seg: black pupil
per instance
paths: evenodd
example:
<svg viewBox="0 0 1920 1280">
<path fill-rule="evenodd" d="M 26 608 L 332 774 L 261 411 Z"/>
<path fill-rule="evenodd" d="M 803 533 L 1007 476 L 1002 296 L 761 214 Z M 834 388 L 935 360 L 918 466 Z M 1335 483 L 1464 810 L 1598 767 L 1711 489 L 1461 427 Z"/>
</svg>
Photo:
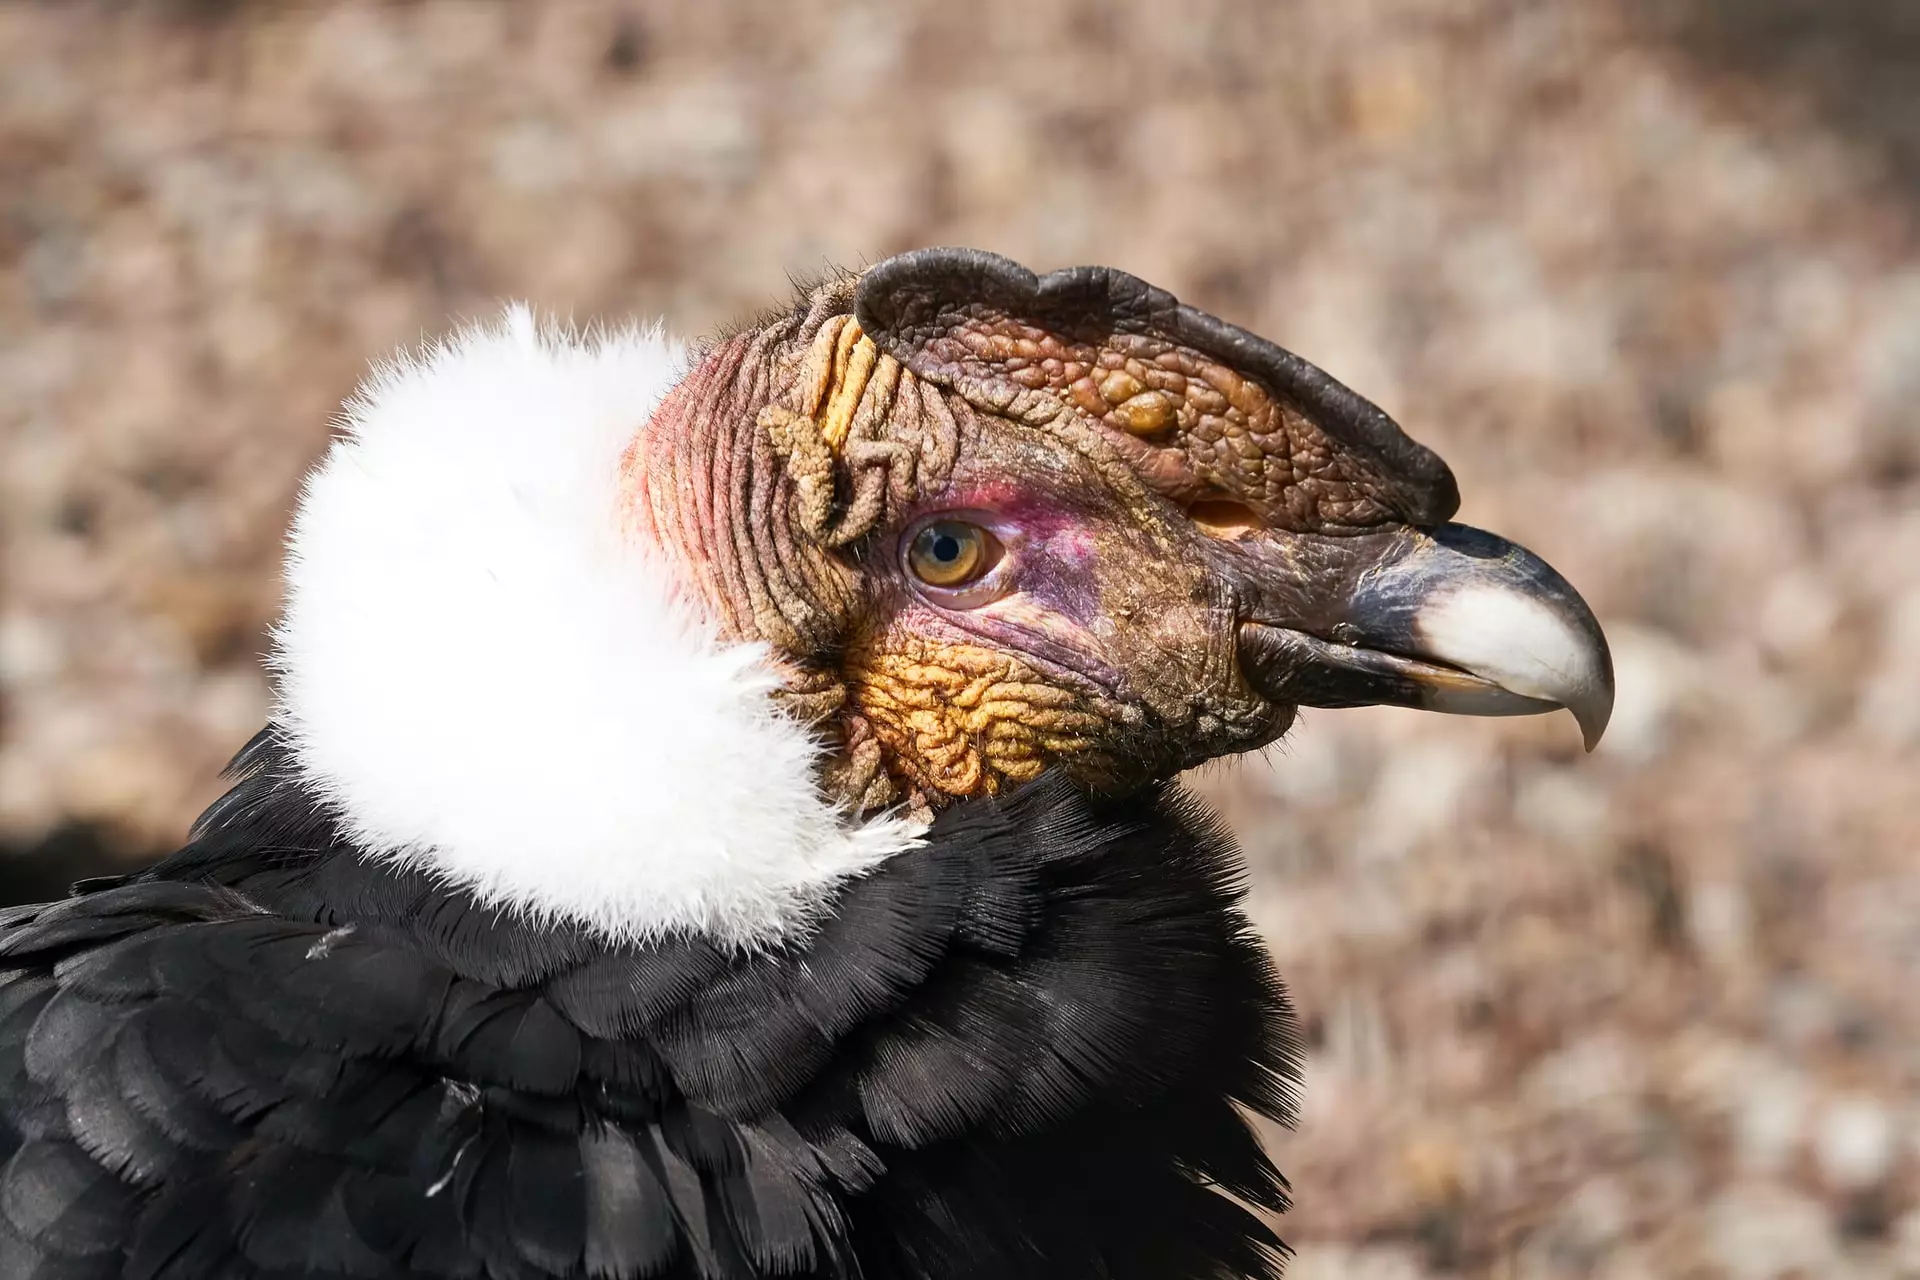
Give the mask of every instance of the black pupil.
<svg viewBox="0 0 1920 1280">
<path fill-rule="evenodd" d="M 960 540 L 951 533 L 936 533 L 932 543 L 931 552 L 934 559 L 944 564 L 954 563 L 960 558 L 962 551 Z"/>
</svg>

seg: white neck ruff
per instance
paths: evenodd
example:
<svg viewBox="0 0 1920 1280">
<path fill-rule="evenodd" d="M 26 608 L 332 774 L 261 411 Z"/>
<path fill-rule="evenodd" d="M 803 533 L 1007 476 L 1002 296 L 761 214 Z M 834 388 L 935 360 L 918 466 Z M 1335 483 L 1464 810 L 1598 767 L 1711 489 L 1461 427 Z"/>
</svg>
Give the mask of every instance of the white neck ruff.
<svg viewBox="0 0 1920 1280">
<path fill-rule="evenodd" d="M 834 887 L 915 843 L 922 828 L 897 819 L 851 820 L 815 788 L 820 743 L 768 700 L 775 683 L 761 646 L 726 645 L 679 591 L 659 552 L 622 528 L 619 466 L 625 449 L 684 370 L 685 353 L 656 328 L 580 335 L 541 326 L 520 306 L 501 319 L 377 368 L 345 407 L 343 433 L 308 480 L 288 542 L 285 617 L 276 632 L 277 716 L 303 772 L 370 856 L 430 869 L 481 899 L 541 922 L 572 921 L 621 942 L 696 930 L 744 947 L 769 944 L 804 928 Z"/>
</svg>

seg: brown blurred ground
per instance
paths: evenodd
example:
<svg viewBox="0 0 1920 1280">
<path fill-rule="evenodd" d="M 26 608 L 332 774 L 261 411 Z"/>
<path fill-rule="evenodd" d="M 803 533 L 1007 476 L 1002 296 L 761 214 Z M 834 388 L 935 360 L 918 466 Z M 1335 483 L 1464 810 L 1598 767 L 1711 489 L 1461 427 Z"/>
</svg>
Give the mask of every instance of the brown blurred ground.
<svg viewBox="0 0 1920 1280">
<path fill-rule="evenodd" d="M 581 318 L 658 312 L 689 333 L 770 301 L 786 274 L 939 242 L 988 246 L 1041 268 L 1091 261 L 1122 266 L 1291 346 L 1360 388 L 1453 462 L 1467 519 L 1516 536 L 1552 559 L 1594 601 L 1616 643 L 1621 703 L 1607 744 L 1583 758 L 1571 722 L 1470 722 L 1382 712 L 1316 714 L 1274 758 L 1206 773 L 1255 862 L 1257 908 L 1313 1032 L 1304 1125 L 1273 1143 L 1297 1187 L 1298 1278 L 1920 1276 L 1920 108 L 1920 17 L 1903 0 L 1342 0 L 1324 3 L 813 3 L 104 4 L 0 5 L 0 840 L 13 850 L 150 853 L 174 841 L 267 708 L 257 657 L 275 603 L 277 544 L 298 479 L 366 359 L 514 296 Z"/>
</svg>

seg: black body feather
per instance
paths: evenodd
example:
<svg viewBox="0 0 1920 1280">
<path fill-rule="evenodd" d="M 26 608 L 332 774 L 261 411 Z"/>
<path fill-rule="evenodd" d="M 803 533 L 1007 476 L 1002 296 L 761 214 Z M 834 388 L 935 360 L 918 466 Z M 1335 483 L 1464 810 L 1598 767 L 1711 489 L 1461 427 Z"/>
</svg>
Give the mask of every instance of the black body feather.
<svg viewBox="0 0 1920 1280">
<path fill-rule="evenodd" d="M 249 1277 L 697 1278 L 804 1277 L 1166 1280 L 1275 1274 L 1282 1250 L 1257 1213 L 1284 1208 L 1286 1191 L 1241 1114 L 1288 1115 L 1294 1071 L 1286 998 L 1238 910 L 1238 859 L 1217 825 L 1171 787 L 1099 804 L 1058 780 L 943 814 L 928 842 L 848 886 L 806 941 L 756 955 L 729 954 L 698 938 L 614 948 L 568 926 L 537 927 L 483 908 L 428 877 L 362 859 L 294 778 L 281 743 L 264 733 L 236 760 L 237 785 L 203 816 L 186 848 L 145 874 L 0 916 L 0 1266 L 9 1279 Z"/>
</svg>

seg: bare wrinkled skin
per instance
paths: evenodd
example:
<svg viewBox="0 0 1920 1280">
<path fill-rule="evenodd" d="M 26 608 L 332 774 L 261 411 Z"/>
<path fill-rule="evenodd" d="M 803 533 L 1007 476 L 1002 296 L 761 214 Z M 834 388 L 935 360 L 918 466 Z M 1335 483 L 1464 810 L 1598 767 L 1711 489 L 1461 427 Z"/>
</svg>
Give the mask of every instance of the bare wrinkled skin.
<svg viewBox="0 0 1920 1280">
<path fill-rule="evenodd" d="M 1098 789 L 1116 789 L 1273 740 L 1292 722 L 1294 706 L 1264 696 L 1240 671 L 1237 634 L 1251 601 L 1237 546 L 1249 538 L 1319 538 L 1446 518 L 1456 500 L 1446 468 L 1360 399 L 1302 363 L 1123 275 L 1091 269 L 1035 279 L 986 255 L 928 250 L 813 288 L 793 310 L 716 342 L 637 440 L 626 471 L 634 520 L 676 554 L 731 638 L 768 641 L 788 674 L 790 708 L 827 728 L 840 743 L 826 783 L 863 808 L 906 800 L 919 809 L 995 791 L 1058 764 Z M 904 540 L 934 516 L 961 518 L 995 534 L 1005 558 L 973 594 L 929 590 L 904 567 Z"/>
</svg>

